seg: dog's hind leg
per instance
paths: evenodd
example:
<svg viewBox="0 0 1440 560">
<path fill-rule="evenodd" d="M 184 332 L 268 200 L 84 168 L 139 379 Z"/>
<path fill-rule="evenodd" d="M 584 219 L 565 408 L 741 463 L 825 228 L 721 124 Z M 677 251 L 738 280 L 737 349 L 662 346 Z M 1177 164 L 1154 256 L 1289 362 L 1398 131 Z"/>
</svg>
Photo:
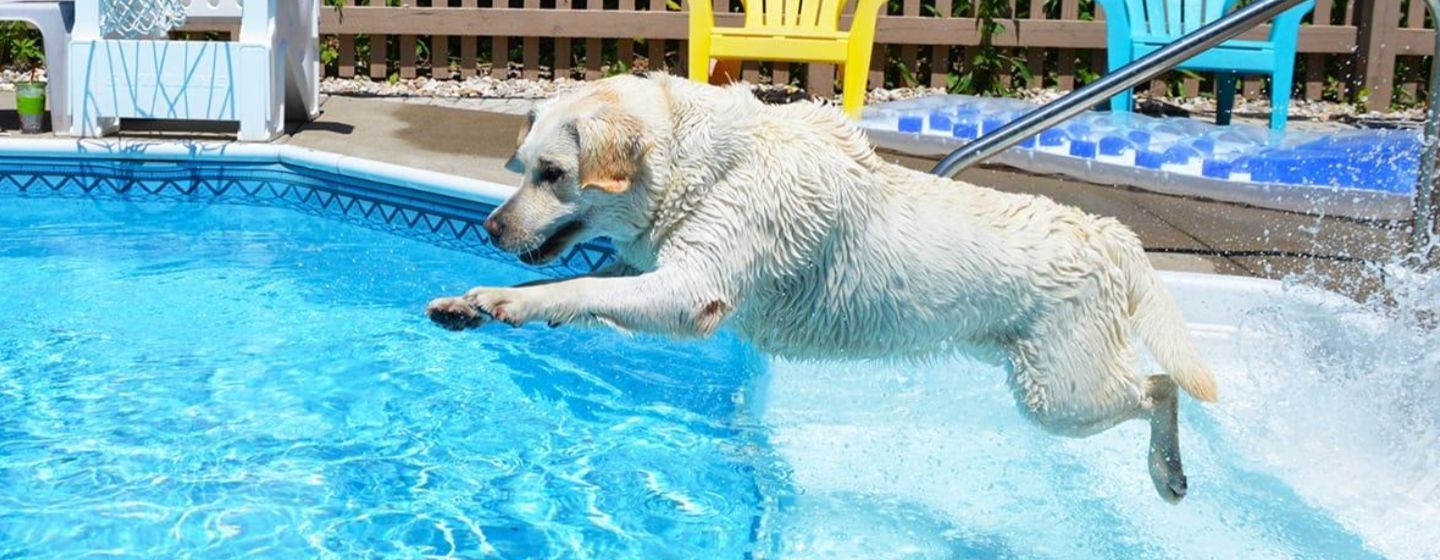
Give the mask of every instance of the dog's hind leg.
<svg viewBox="0 0 1440 560">
<path fill-rule="evenodd" d="M 1010 387 L 1022 412 L 1050 433 L 1070 437 L 1088 437 L 1131 419 L 1148 419 L 1151 426 L 1148 467 L 1154 486 L 1163 500 L 1175 504 L 1186 494 L 1187 484 L 1180 460 L 1177 421 L 1178 387 L 1169 376 L 1159 375 L 1145 379 L 1133 372 L 1134 352 L 1128 342 L 1128 332 L 1119 317 L 1099 313 L 1087 315 L 1084 307 L 1076 306 L 1040 321 L 1027 333 L 1008 344 L 1011 354 Z"/>
<path fill-rule="evenodd" d="M 1178 432 L 1178 385 L 1167 375 L 1153 375 L 1146 380 L 1146 401 L 1151 429 L 1149 449 L 1149 468 L 1151 477 L 1157 491 L 1167 502 L 1178 503 L 1187 492 L 1187 480 L 1181 463 Z"/>
<path fill-rule="evenodd" d="M 1069 317 L 1060 312 L 1037 323 L 1031 331 L 1006 344 L 1011 355 L 1010 387 L 1022 412 L 1050 433 L 1070 437 L 1087 437 L 1106 430 L 1122 422 L 1140 417 L 1144 411 L 1144 388 L 1140 378 L 1134 374 L 1131 365 L 1133 354 L 1126 342 L 1124 325 L 1114 320 L 1084 318 L 1082 307 Z"/>
<path fill-rule="evenodd" d="M 1013 354 L 1009 385 L 1023 414 L 1048 432 L 1059 436 L 1083 438 L 1102 432 L 1120 423 L 1140 417 L 1145 409 L 1139 383 L 1132 384 L 1123 379 L 1125 373 L 1109 372 L 1104 364 L 1087 364 L 1070 367 L 1062 360 L 1023 350 Z"/>
</svg>

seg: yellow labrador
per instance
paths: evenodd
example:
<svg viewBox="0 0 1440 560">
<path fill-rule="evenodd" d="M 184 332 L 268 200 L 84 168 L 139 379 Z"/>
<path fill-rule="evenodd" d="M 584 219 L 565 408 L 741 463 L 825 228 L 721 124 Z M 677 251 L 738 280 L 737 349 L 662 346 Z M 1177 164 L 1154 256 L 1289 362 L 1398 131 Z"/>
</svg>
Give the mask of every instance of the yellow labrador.
<svg viewBox="0 0 1440 560">
<path fill-rule="evenodd" d="M 491 214 L 484 225 L 498 246 L 530 264 L 548 262 L 583 240 L 608 236 L 618 250 L 618 264 L 595 275 L 522 287 L 477 287 L 462 296 L 437 299 L 427 309 L 434 322 L 451 329 L 476 328 L 491 318 L 516 325 L 531 322 L 595 324 L 674 336 L 706 336 L 727 325 L 767 352 L 788 358 L 925 358 L 960 346 L 993 351 L 1009 360 L 1009 384 L 1023 414 L 1052 433 L 1082 438 L 1134 418 L 1151 422 L 1149 473 L 1160 496 L 1173 503 L 1188 489 L 1180 460 L 1176 420 L 1178 386 L 1200 401 L 1216 399 L 1216 383 L 1195 350 L 1176 304 L 1154 273 L 1135 234 L 1113 219 L 1096 217 L 1041 197 L 1004 193 L 907 169 L 878 158 L 860 129 L 836 108 L 817 103 L 764 106 L 744 87 L 716 87 L 662 74 L 604 79 L 538 105 L 522 133 L 510 168 L 525 175 L 521 188 Z M 1132 334 L 1148 346 L 1169 375 L 1138 376 L 1133 369 Z"/>
</svg>

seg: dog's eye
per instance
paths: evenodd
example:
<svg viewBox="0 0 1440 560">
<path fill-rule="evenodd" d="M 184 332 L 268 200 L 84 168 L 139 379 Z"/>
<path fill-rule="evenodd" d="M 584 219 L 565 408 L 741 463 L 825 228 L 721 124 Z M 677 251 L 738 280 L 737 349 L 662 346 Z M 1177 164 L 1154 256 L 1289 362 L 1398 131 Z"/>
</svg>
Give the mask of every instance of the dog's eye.
<svg viewBox="0 0 1440 560">
<path fill-rule="evenodd" d="M 552 166 L 545 166 L 538 171 L 537 182 L 542 183 L 554 183 L 559 181 L 564 175 L 564 171 L 558 167 Z"/>
</svg>

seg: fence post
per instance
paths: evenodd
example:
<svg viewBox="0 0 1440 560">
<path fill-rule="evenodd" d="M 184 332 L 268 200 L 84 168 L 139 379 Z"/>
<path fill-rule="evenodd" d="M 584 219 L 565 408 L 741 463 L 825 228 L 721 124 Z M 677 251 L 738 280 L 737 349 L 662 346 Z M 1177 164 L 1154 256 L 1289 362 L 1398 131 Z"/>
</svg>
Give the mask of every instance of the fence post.
<svg viewBox="0 0 1440 560">
<path fill-rule="evenodd" d="M 1394 47 L 1399 26 L 1401 0 L 1364 0 L 1356 3 L 1356 23 L 1358 30 L 1355 72 L 1353 78 L 1357 89 L 1364 88 L 1368 91 L 1367 108 L 1383 112 L 1388 109 L 1392 98 L 1393 76 L 1396 64 Z"/>
</svg>

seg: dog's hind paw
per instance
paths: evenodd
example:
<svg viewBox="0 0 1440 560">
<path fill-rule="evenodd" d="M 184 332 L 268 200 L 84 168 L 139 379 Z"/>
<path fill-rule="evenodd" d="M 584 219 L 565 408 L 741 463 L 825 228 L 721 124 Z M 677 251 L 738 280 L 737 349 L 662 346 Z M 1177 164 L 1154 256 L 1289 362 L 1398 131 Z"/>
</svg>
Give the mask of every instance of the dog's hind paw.
<svg viewBox="0 0 1440 560">
<path fill-rule="evenodd" d="M 477 308 L 462 297 L 446 297 L 433 300 L 427 307 L 426 312 L 430 319 L 439 326 L 454 331 L 477 328 L 484 323 L 485 318 Z"/>
<path fill-rule="evenodd" d="M 1172 455 L 1161 450 L 1152 448 L 1149 461 L 1150 475 L 1157 491 L 1162 499 L 1171 504 L 1175 504 L 1181 501 L 1188 491 L 1188 483 L 1177 453 Z"/>
</svg>

